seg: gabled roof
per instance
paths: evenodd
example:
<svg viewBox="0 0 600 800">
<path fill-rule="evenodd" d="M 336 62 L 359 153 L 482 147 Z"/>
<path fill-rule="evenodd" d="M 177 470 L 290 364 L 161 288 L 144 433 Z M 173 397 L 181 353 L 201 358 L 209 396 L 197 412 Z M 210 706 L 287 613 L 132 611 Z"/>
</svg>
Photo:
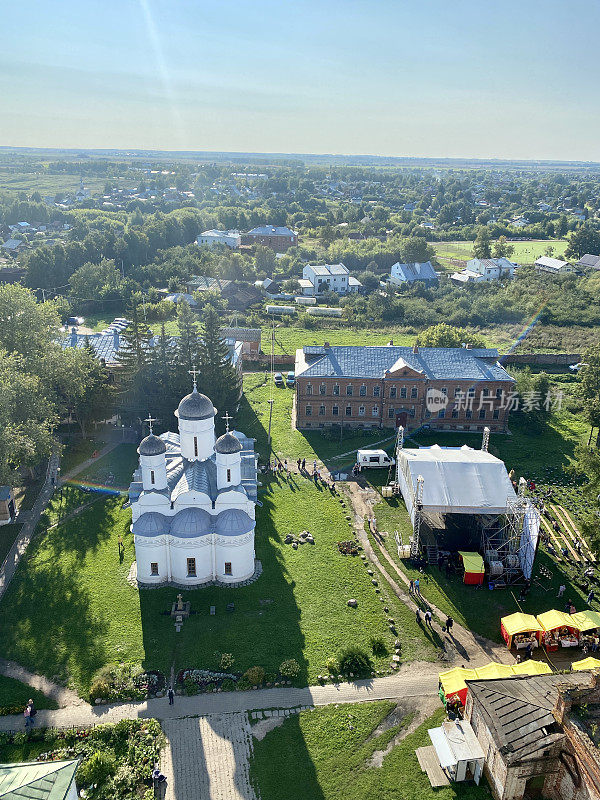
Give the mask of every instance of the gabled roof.
<svg viewBox="0 0 600 800">
<path fill-rule="evenodd" d="M 581 257 L 577 263 L 578 265 L 589 268 L 600 269 L 600 255 L 586 254 Z"/>
<path fill-rule="evenodd" d="M 258 328 L 224 327 L 220 329 L 222 337 L 226 339 L 235 339 L 236 341 L 255 342 L 260 343 L 262 330 Z"/>
<path fill-rule="evenodd" d="M 0 764 L 0 799 L 5 800 L 65 800 L 74 779 L 79 759 L 65 761 L 31 762 L 12 764 Z"/>
<path fill-rule="evenodd" d="M 396 278 L 408 282 L 412 282 L 416 280 L 437 280 L 437 276 L 431 262 L 424 262 L 402 263 L 398 262 L 391 267 L 391 275 Z"/>
<path fill-rule="evenodd" d="M 12 238 L 5 241 L 2 245 L 3 249 L 12 250 L 16 249 L 22 244 L 23 244 L 22 240 L 12 239 Z"/>
<path fill-rule="evenodd" d="M 531 760 L 541 759 L 550 746 L 561 739 L 563 735 L 555 726 L 556 721 L 552 713 L 559 693 L 559 686 L 573 687 L 591 687 L 592 679 L 589 673 L 581 673 L 522 676 L 486 681 L 466 681 L 473 701 L 486 718 L 496 744 L 506 761 L 510 764 Z"/>
<path fill-rule="evenodd" d="M 542 256 L 535 261 L 535 265 L 545 267 L 549 269 L 557 271 L 566 266 L 569 266 L 569 262 L 545 256 Z"/>
<path fill-rule="evenodd" d="M 249 231 L 247 235 L 254 236 L 286 236 L 288 237 L 296 235 L 294 231 L 285 226 L 258 226 Z"/>
<path fill-rule="evenodd" d="M 515 382 L 498 361 L 499 355 L 496 349 L 441 348 L 420 348 L 416 354 L 411 347 L 388 346 L 358 346 L 304 347 L 300 354 L 306 361 L 306 367 L 302 368 L 297 357 L 296 377 L 311 378 L 329 377 L 382 378 L 402 357 L 408 367 L 431 379 L 461 379 L 475 382 L 493 380 Z"/>
</svg>

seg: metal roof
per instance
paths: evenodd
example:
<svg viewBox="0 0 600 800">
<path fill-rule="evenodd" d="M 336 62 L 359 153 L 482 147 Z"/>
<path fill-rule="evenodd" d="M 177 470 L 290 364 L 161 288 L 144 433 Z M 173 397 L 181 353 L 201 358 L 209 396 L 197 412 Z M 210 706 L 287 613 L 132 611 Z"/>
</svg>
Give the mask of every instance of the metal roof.
<svg viewBox="0 0 600 800">
<path fill-rule="evenodd" d="M 586 254 L 581 257 L 577 263 L 582 266 L 591 268 L 600 269 L 600 255 Z"/>
<path fill-rule="evenodd" d="M 335 377 L 382 378 L 401 357 L 408 367 L 421 372 L 429 379 L 454 379 L 478 381 L 503 381 L 514 383 L 514 379 L 505 370 L 498 361 L 499 355 L 497 349 L 437 348 L 420 348 L 415 354 L 412 347 L 387 346 L 336 346 L 324 348 L 305 347 L 303 351 L 306 357 L 315 356 L 317 360 L 307 366 L 301 373 L 297 371 L 297 377 L 308 378 Z"/>
<path fill-rule="evenodd" d="M 297 234 L 286 226 L 258 226 L 249 231 L 247 235 L 254 236 L 285 236 L 289 237 Z"/>
<path fill-rule="evenodd" d="M 79 759 L 59 761 L 33 762 L 0 765 L 0 799 L 5 800 L 65 800 L 73 783 Z"/>
<path fill-rule="evenodd" d="M 391 267 L 391 276 L 407 282 L 412 282 L 418 280 L 437 280 L 437 276 L 431 262 L 400 263 L 398 262 Z"/>
<path fill-rule="evenodd" d="M 559 693 L 559 686 L 582 688 L 591 686 L 592 680 L 589 671 L 569 674 L 553 674 L 529 676 L 518 676 L 485 681 L 466 681 L 474 702 L 487 718 L 498 748 L 508 764 L 542 758 L 547 748 L 563 736 L 561 732 L 551 730 L 556 721 L 552 713 Z"/>
<path fill-rule="evenodd" d="M 247 342 L 251 341 L 256 342 L 261 342 L 261 328 L 230 327 L 225 327 L 220 329 L 221 334 L 224 339 L 231 338 L 241 341 Z"/>
</svg>

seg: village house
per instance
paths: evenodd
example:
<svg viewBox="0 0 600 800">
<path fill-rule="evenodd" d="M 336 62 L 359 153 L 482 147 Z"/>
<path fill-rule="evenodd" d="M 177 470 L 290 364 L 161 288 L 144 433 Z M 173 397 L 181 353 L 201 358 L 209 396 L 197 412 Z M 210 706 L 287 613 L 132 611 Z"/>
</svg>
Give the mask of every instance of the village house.
<svg viewBox="0 0 600 800">
<path fill-rule="evenodd" d="M 384 346 L 331 347 L 327 342 L 322 346 L 307 346 L 296 351 L 295 368 L 296 378 L 294 424 L 298 429 L 321 428 L 335 424 L 353 428 L 377 428 L 401 425 L 413 430 L 424 425 L 441 430 L 463 430 L 482 431 L 487 425 L 492 431 L 506 432 L 508 423 L 509 401 L 515 382 L 500 363 L 498 351 L 494 349 L 398 347 L 391 344 Z"/>
<path fill-rule="evenodd" d="M 330 291 L 342 295 L 358 292 L 362 285 L 357 279 L 350 276 L 349 271 L 343 264 L 334 264 L 314 265 L 308 264 L 303 267 L 303 277 L 299 281 L 302 293 L 306 296 L 316 296 Z"/>
<path fill-rule="evenodd" d="M 576 265 L 582 268 L 587 269 L 600 270 L 600 255 L 586 254 L 580 258 Z"/>
<path fill-rule="evenodd" d="M 239 232 L 235 230 L 222 231 L 213 229 L 202 232 L 196 239 L 196 243 L 200 246 L 204 246 L 213 247 L 217 245 L 223 245 L 233 249 L 240 247 L 241 237 Z"/>
<path fill-rule="evenodd" d="M 261 328 L 256 328 L 225 327 L 221 329 L 221 334 L 224 340 L 229 344 L 239 342 L 242 344 L 242 353 L 244 360 L 258 360 L 261 352 Z"/>
<path fill-rule="evenodd" d="M 291 247 L 297 246 L 298 242 L 298 234 L 287 227 L 283 226 L 260 226 L 254 228 L 247 233 L 241 235 L 241 244 L 246 246 L 259 245 L 269 248 L 277 252 L 285 252 Z"/>
<path fill-rule="evenodd" d="M 544 272 L 556 275 L 576 272 L 575 267 L 569 262 L 553 258 L 546 256 L 538 258 L 535 262 L 535 269 L 539 272 Z"/>
<path fill-rule="evenodd" d="M 600 757 L 596 742 L 592 740 L 600 712 L 600 677 L 595 673 L 584 671 L 568 674 L 549 674 L 480 681 L 467 681 L 468 691 L 464 717 L 470 724 L 485 755 L 484 772 L 495 800 L 520 800 L 526 797 L 542 797 L 554 800 L 597 800 L 600 796 Z"/>
<path fill-rule="evenodd" d="M 391 268 L 388 280 L 391 285 L 401 285 L 404 283 L 412 283 L 416 281 L 432 282 L 437 282 L 438 278 L 430 261 L 422 262 L 404 263 L 396 262 Z"/>
<path fill-rule="evenodd" d="M 463 285 L 467 283 L 482 282 L 488 282 L 498 280 L 502 278 L 513 278 L 515 269 L 520 266 L 504 257 L 496 258 L 483 259 L 475 258 L 468 261 L 466 269 L 456 272 L 451 275 L 451 280 L 458 285 Z"/>
</svg>

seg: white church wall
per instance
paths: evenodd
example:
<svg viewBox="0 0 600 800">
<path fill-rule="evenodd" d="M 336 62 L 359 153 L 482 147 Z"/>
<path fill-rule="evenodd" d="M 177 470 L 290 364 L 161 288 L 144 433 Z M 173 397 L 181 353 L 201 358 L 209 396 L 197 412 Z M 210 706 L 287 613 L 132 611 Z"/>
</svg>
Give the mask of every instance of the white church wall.
<svg viewBox="0 0 600 800">
<path fill-rule="evenodd" d="M 170 549 L 172 580 L 180 584 L 193 586 L 213 579 L 213 558 L 212 535 L 206 535 L 202 537 L 181 539 L 170 535 Z M 188 575 L 188 558 L 195 558 L 196 576 Z"/>
<path fill-rule="evenodd" d="M 212 514 L 213 512 L 213 506 L 212 501 L 207 494 L 200 492 L 189 491 L 191 492 L 184 492 L 178 496 L 174 502 L 174 513 L 184 508 L 190 507 L 201 508 L 207 511 L 207 513 Z"/>
<path fill-rule="evenodd" d="M 137 567 L 137 578 L 144 583 L 153 584 L 160 584 L 169 581 L 167 537 L 152 537 L 135 536 L 134 539 Z M 151 564 L 158 563 L 158 576 L 152 575 Z"/>
<path fill-rule="evenodd" d="M 215 557 L 216 579 L 223 583 L 235 583 L 247 579 L 253 575 L 255 566 L 254 561 L 255 557 L 254 548 L 254 532 L 240 536 L 230 537 L 216 537 Z M 226 574 L 225 567 L 227 563 L 231 563 L 231 574 Z"/>
<path fill-rule="evenodd" d="M 217 475 L 217 487 L 219 490 L 230 486 L 234 486 L 241 483 L 241 461 L 240 452 L 233 454 L 216 453 Z"/>
<path fill-rule="evenodd" d="M 134 522 L 144 513 L 155 511 L 165 516 L 170 516 L 175 513 L 171 508 L 169 499 L 165 496 L 158 493 L 153 492 L 151 493 L 145 493 L 141 495 L 137 502 L 132 505 L 132 521 Z"/>
<path fill-rule="evenodd" d="M 179 425 L 181 452 L 183 457 L 190 461 L 200 461 L 205 460 L 212 456 L 214 449 L 215 440 L 214 427 L 214 418 L 202 420 L 191 420 L 179 419 Z"/>
<path fill-rule="evenodd" d="M 255 517 L 255 506 L 253 502 L 249 500 L 246 494 L 238 491 L 228 491 L 218 495 L 215 504 L 215 513 L 231 508 L 236 508 L 245 511 L 253 520 Z"/>
<path fill-rule="evenodd" d="M 143 489 L 147 491 L 165 489 L 167 485 L 166 460 L 164 453 L 153 456 L 141 456 L 140 461 Z"/>
</svg>

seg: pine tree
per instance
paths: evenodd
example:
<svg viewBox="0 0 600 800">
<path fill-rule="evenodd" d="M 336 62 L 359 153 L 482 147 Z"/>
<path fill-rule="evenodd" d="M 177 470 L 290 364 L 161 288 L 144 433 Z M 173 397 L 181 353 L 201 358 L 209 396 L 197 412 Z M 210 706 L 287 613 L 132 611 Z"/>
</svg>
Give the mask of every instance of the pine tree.
<svg viewBox="0 0 600 800">
<path fill-rule="evenodd" d="M 120 335 L 120 347 L 115 359 L 120 368 L 119 373 L 119 404 L 122 415 L 130 416 L 137 416 L 146 410 L 145 390 L 146 372 L 150 359 L 151 349 L 150 340 L 152 336 L 151 332 L 141 316 L 141 295 L 133 294 L 127 310 L 127 315 L 130 321 L 128 325 Z"/>
<path fill-rule="evenodd" d="M 145 393 L 147 408 L 149 412 L 158 417 L 161 427 L 168 428 L 174 410 L 177 406 L 181 398 L 180 383 L 175 359 L 176 353 L 169 336 L 165 332 L 164 322 L 161 326 L 161 331 L 150 354 L 148 366 L 144 371 L 146 378 L 146 389 Z"/>
<path fill-rule="evenodd" d="M 240 385 L 237 373 L 230 360 L 227 346 L 221 337 L 220 328 L 220 321 L 218 313 L 212 306 L 207 306 L 205 310 L 204 322 L 198 362 L 199 374 L 198 389 L 210 397 L 214 405 L 218 410 L 220 415 L 226 411 L 234 412 L 238 402 Z"/>
<path fill-rule="evenodd" d="M 177 320 L 180 335 L 177 344 L 177 363 L 185 370 L 186 374 L 198 363 L 200 344 L 200 335 L 198 322 L 195 314 L 186 302 L 181 302 L 178 307 Z"/>
</svg>

